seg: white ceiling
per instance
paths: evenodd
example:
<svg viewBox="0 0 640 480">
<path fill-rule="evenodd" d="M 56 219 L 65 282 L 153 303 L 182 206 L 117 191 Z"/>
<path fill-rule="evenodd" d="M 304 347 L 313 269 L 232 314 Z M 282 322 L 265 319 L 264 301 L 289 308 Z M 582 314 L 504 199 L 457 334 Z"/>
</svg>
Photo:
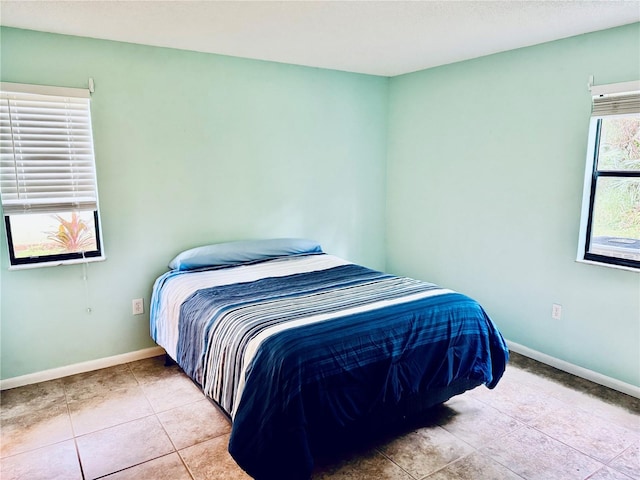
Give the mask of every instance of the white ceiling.
<svg viewBox="0 0 640 480">
<path fill-rule="evenodd" d="M 13 27 L 205 52 L 385 76 L 392 76 L 512 49 L 640 21 L 640 0 L 628 1 L 552 1 L 266 1 L 112 1 L 94 0 L 72 1 L 14 1 L 0 0 L 0 24 Z"/>
</svg>

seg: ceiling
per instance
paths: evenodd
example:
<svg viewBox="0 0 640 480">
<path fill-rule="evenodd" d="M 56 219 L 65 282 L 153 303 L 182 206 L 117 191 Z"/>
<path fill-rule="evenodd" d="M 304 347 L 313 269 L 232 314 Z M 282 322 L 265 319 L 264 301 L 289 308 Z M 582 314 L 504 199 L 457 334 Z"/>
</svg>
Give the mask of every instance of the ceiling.
<svg viewBox="0 0 640 480">
<path fill-rule="evenodd" d="M 153 1 L 84 0 L 80 1 L 0 1 L 0 24 L 13 27 L 197 51 L 384 76 L 394 76 L 427 68 L 640 21 L 640 0 L 628 1 L 554 1 L 352 1 Z"/>
</svg>

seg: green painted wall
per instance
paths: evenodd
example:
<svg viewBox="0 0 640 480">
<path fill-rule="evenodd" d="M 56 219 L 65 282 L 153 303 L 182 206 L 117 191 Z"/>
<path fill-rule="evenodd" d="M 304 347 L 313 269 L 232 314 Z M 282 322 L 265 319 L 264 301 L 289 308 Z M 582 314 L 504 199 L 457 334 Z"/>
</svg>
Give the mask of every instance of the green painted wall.
<svg viewBox="0 0 640 480">
<path fill-rule="evenodd" d="M 388 79 L 348 73 L 159 48 L 4 28 L 0 32 L 0 74 L 2 81 L 81 87 L 93 76 L 97 88 L 92 98 L 92 116 L 106 262 L 88 264 L 88 302 L 86 297 L 82 266 L 67 266 L 8 272 L 5 231 L 1 240 L 1 378 L 7 378 L 150 347 L 147 316 L 131 316 L 131 299 L 144 296 L 147 312 L 152 283 L 177 252 L 196 245 L 245 238 L 299 236 L 317 239 L 327 251 L 379 269 L 384 267 L 385 174 Z"/>
<path fill-rule="evenodd" d="M 640 79 L 640 23 L 388 79 L 234 58 L 3 28 L 0 32 L 0 77 L 6 81 L 83 87 L 89 75 L 97 82 L 92 104 L 99 187 L 107 261 L 88 265 L 88 303 L 81 265 L 7 272 L 6 240 L 2 238 L 0 256 L 2 379 L 149 347 L 147 316 L 131 316 L 131 299 L 143 296 L 148 304 L 152 282 L 176 252 L 194 245 L 240 238 L 295 235 L 319 239 L 327 251 L 373 267 L 440 283 L 478 298 L 509 340 L 634 385 L 640 386 L 640 274 L 575 262 L 590 106 L 586 83 L 591 74 L 598 84 Z M 551 303 L 563 304 L 563 320 L 551 320 Z"/>
<path fill-rule="evenodd" d="M 591 101 L 587 86 L 589 74 L 595 76 L 596 85 L 640 79 L 640 24 L 635 24 L 423 71 L 391 79 L 389 103 L 387 210 L 387 269 L 393 272 L 429 280 L 463 291 L 481 302 L 508 339 L 552 356 L 640 387 L 640 274 L 575 262 Z M 551 319 L 551 303 L 563 304 L 563 318 L 559 322 Z"/>
</svg>

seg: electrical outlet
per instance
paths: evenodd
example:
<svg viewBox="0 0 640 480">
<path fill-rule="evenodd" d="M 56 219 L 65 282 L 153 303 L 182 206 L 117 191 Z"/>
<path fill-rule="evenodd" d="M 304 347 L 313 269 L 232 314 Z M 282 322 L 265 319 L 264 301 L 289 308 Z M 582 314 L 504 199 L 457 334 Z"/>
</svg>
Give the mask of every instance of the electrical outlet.
<svg viewBox="0 0 640 480">
<path fill-rule="evenodd" d="M 556 320 L 560 320 L 562 316 L 562 306 L 556 303 L 552 304 L 552 319 Z"/>
<path fill-rule="evenodd" d="M 144 302 L 143 298 L 138 298 L 140 299 L 136 299 L 132 300 L 132 314 L 135 315 L 139 315 L 144 313 Z"/>
</svg>

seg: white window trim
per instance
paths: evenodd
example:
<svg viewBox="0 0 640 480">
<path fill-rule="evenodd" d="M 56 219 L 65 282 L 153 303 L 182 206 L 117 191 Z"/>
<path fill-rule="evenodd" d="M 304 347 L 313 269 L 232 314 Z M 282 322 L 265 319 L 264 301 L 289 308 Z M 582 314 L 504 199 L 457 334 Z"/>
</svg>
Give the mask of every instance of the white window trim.
<svg viewBox="0 0 640 480">
<path fill-rule="evenodd" d="M 46 267 L 50 267 L 66 265 L 84 264 L 102 261 L 105 261 L 107 258 L 104 252 L 104 247 L 102 256 L 93 257 L 89 257 L 78 259 L 62 260 L 46 262 L 33 263 L 29 264 L 9 265 L 8 270 L 12 271 L 15 270 L 23 270 L 39 268 Z"/>
<path fill-rule="evenodd" d="M 587 228 L 588 224 L 592 177 L 595 158 L 595 138 L 597 131 L 597 123 L 598 117 L 593 117 L 590 122 L 588 138 L 588 147 L 586 159 L 581 214 L 579 233 L 579 240 L 576 261 L 580 263 L 605 267 L 635 272 L 640 272 L 637 268 L 605 262 L 601 262 L 585 259 L 586 248 Z"/>
<path fill-rule="evenodd" d="M 593 166 L 595 159 L 595 140 L 597 129 L 597 118 L 591 118 L 589 128 L 585 170 L 583 186 L 583 190 L 580 227 L 579 232 L 579 241 L 576 261 L 583 263 L 596 264 L 606 266 L 617 266 L 615 265 L 607 264 L 585 260 L 587 230 L 589 214 L 589 210 L 591 191 L 591 186 L 593 171 Z"/>
<path fill-rule="evenodd" d="M 586 157 L 582 203 L 580 221 L 578 245 L 576 261 L 580 263 L 594 265 L 639 273 L 640 269 L 633 267 L 611 263 L 585 259 L 587 231 L 588 224 L 591 193 L 593 171 L 596 154 L 595 150 L 596 146 L 597 122 L 603 116 L 592 116 L 590 119 Z M 640 80 L 636 81 L 625 82 L 595 86 L 589 84 L 589 89 L 593 97 L 599 97 L 607 95 L 616 95 L 627 92 L 635 92 L 640 91 Z"/>
<path fill-rule="evenodd" d="M 627 92 L 640 91 L 640 80 L 636 81 L 620 82 L 621 83 L 598 85 L 590 85 L 589 89 L 593 97 L 623 93 Z"/>
<path fill-rule="evenodd" d="M 63 87 L 50 86 L 26 84 L 6 82 L 0 82 L 0 90 L 5 91 L 19 93 L 29 93 L 43 95 L 49 95 L 65 97 L 90 98 L 90 90 L 81 88 Z"/>
</svg>

